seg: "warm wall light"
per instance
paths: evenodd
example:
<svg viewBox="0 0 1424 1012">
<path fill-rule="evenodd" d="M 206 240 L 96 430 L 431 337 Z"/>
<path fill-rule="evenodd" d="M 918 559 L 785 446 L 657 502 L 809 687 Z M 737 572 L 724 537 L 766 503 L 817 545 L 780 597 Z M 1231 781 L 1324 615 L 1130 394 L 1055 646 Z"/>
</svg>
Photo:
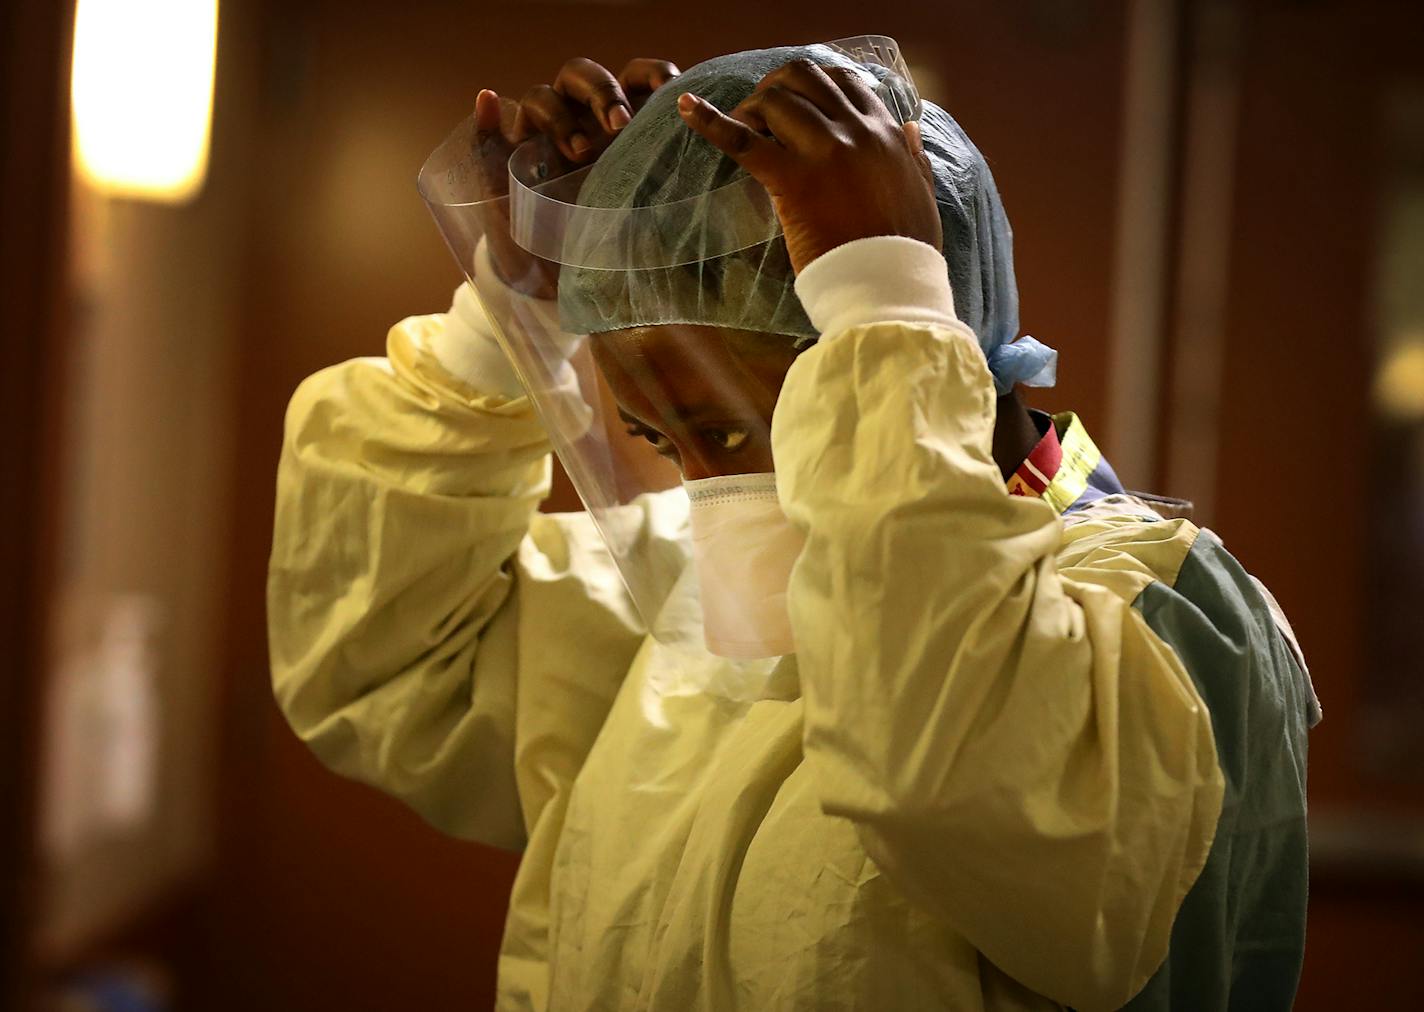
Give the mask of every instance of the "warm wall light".
<svg viewBox="0 0 1424 1012">
<path fill-rule="evenodd" d="M 1389 421 L 1415 423 L 1424 422 L 1424 332 L 1404 336 L 1384 354 L 1375 376 L 1374 393 L 1377 408 Z"/>
<path fill-rule="evenodd" d="M 202 187 L 207 167 L 217 43 L 217 0 L 79 0 L 76 15 L 71 92 L 74 126 L 75 165 L 82 178 L 103 191 L 116 195 L 179 203 L 193 198 Z"/>
</svg>

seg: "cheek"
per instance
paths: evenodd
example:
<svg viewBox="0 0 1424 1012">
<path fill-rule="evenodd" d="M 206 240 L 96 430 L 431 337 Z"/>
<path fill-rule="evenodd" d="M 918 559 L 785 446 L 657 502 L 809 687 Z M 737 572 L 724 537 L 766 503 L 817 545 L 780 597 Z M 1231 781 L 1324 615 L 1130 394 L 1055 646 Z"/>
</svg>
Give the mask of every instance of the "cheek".
<svg viewBox="0 0 1424 1012">
<path fill-rule="evenodd" d="M 770 472 L 775 470 L 772 452 L 771 431 L 771 419 L 768 413 L 764 427 L 749 436 L 749 443 L 748 452 L 755 461 L 757 466 L 748 470 L 759 473 Z"/>
<path fill-rule="evenodd" d="M 789 371 L 797 356 L 792 353 L 783 358 L 779 357 L 759 362 L 754 371 L 754 378 L 758 388 L 764 392 L 763 409 L 763 417 L 769 428 L 773 413 Z"/>
<path fill-rule="evenodd" d="M 690 434 L 677 442 L 684 478 L 691 480 L 708 477 L 769 472 L 774 470 L 771 449 L 769 426 L 758 426 L 749 431 L 745 442 L 735 450 L 729 450 L 722 443 L 710 438 Z"/>
<path fill-rule="evenodd" d="M 749 435 L 747 442 L 741 449 L 734 453 L 728 453 L 719 449 L 728 468 L 725 473 L 766 473 L 774 470 L 769 433 L 768 431 Z"/>
</svg>

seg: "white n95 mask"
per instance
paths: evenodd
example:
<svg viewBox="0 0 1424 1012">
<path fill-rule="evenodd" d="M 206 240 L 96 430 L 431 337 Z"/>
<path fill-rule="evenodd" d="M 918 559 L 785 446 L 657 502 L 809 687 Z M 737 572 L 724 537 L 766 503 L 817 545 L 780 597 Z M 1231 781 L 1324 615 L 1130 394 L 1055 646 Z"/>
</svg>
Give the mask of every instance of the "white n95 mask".
<svg viewBox="0 0 1424 1012">
<path fill-rule="evenodd" d="M 692 551 L 700 592 L 706 645 L 711 654 L 741 660 L 785 655 L 796 651 L 786 602 L 790 573 L 805 541 L 800 531 L 789 522 L 778 503 L 775 473 L 758 473 L 683 481 L 689 499 Z"/>
</svg>

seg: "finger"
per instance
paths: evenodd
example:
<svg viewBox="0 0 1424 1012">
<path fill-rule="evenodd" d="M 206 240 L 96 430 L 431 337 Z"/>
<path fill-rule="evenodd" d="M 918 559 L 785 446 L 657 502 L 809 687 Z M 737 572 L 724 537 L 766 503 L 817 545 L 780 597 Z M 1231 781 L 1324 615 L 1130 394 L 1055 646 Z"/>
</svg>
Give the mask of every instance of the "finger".
<svg viewBox="0 0 1424 1012">
<path fill-rule="evenodd" d="M 902 130 L 912 152 L 915 156 L 923 177 L 932 195 L 935 189 L 935 182 L 932 166 L 928 155 L 923 146 L 923 141 L 919 123 L 915 121 L 906 121 L 902 126 Z"/>
<path fill-rule="evenodd" d="M 631 120 L 632 107 L 619 82 L 605 67 L 591 60 L 581 57 L 570 60 L 562 67 L 553 84 L 553 89 L 560 94 L 592 110 L 598 121 L 609 134 L 617 133 Z"/>
<path fill-rule="evenodd" d="M 574 161 L 582 161 L 593 149 L 593 144 L 580 127 L 563 97 L 547 84 L 534 87 L 521 99 L 515 133 L 519 140 L 540 132 L 551 138 L 564 155 Z"/>
<path fill-rule="evenodd" d="M 518 141 L 514 133 L 514 121 L 518 114 L 518 103 L 482 87 L 479 93 L 474 98 L 474 136 L 482 154 L 489 154 L 496 149 L 504 149 L 508 155 L 508 147 Z"/>
<path fill-rule="evenodd" d="M 477 95 L 475 103 L 473 149 L 474 159 L 473 166 L 478 174 L 480 191 L 487 197 L 504 193 L 507 185 L 507 162 L 513 145 L 503 128 L 511 118 L 505 110 L 515 104 L 488 89 L 482 89 Z"/>
<path fill-rule="evenodd" d="M 868 81 L 865 73 L 848 67 L 825 68 L 825 75 L 841 92 L 851 106 L 864 115 L 873 115 L 886 107 Z"/>
<path fill-rule="evenodd" d="M 763 90 L 755 92 L 735 108 L 729 117 L 760 133 L 769 132 L 776 141 L 788 149 L 804 151 L 818 140 L 827 138 L 831 129 L 829 119 L 805 96 L 784 86 L 773 84 Z"/>
<path fill-rule="evenodd" d="M 487 135 L 499 130 L 501 123 L 501 105 L 499 97 L 494 91 L 487 89 L 482 89 L 477 95 L 475 106 L 475 122 L 476 130 L 482 135 Z"/>
<path fill-rule="evenodd" d="M 516 127 L 519 116 L 519 103 L 510 98 L 500 96 L 500 131 L 505 141 L 512 145 L 521 139 L 517 134 Z"/>
<path fill-rule="evenodd" d="M 650 93 L 680 75 L 681 71 L 674 63 L 664 60 L 645 58 L 636 58 L 629 61 L 618 76 L 618 81 L 627 96 L 634 98 L 641 94 Z"/>
<path fill-rule="evenodd" d="M 757 84 L 756 93 L 776 87 L 780 87 L 801 96 L 828 118 L 835 118 L 846 111 L 849 106 L 846 95 L 830 79 L 823 68 L 806 58 L 798 58 L 770 72 Z"/>
<path fill-rule="evenodd" d="M 775 141 L 758 133 L 746 125 L 731 118 L 706 101 L 689 93 L 684 93 L 678 99 L 678 109 L 687 125 L 719 150 L 745 168 L 765 186 L 768 181 L 767 176 L 773 171 L 781 152 Z"/>
</svg>

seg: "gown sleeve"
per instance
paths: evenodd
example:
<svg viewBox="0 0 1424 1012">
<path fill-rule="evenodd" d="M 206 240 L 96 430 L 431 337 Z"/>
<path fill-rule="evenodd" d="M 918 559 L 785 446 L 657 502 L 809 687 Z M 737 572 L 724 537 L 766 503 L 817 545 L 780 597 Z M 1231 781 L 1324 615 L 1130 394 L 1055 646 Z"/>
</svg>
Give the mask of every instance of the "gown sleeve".
<svg viewBox="0 0 1424 1012">
<path fill-rule="evenodd" d="M 914 240 L 879 237 L 841 246 L 806 268 L 797 289 L 823 339 L 794 364 L 776 408 L 773 443 L 783 508 L 808 539 L 791 579 L 789 602 L 806 705 L 805 751 L 818 777 L 825 812 L 852 820 L 870 857 L 907 895 L 944 917 L 1002 971 L 1045 996 L 1080 1009 L 1118 1008 L 1140 989 L 1167 955 L 1174 917 L 1208 857 L 1222 803 L 1223 785 L 1209 713 L 1176 653 L 1150 629 L 1112 579 L 1058 568 L 1064 523 L 1045 501 L 1010 496 L 990 453 L 995 392 L 976 338 L 955 318 L 942 255 Z M 1131 570 L 1143 567 L 1126 551 L 1112 565 Z"/>
</svg>

